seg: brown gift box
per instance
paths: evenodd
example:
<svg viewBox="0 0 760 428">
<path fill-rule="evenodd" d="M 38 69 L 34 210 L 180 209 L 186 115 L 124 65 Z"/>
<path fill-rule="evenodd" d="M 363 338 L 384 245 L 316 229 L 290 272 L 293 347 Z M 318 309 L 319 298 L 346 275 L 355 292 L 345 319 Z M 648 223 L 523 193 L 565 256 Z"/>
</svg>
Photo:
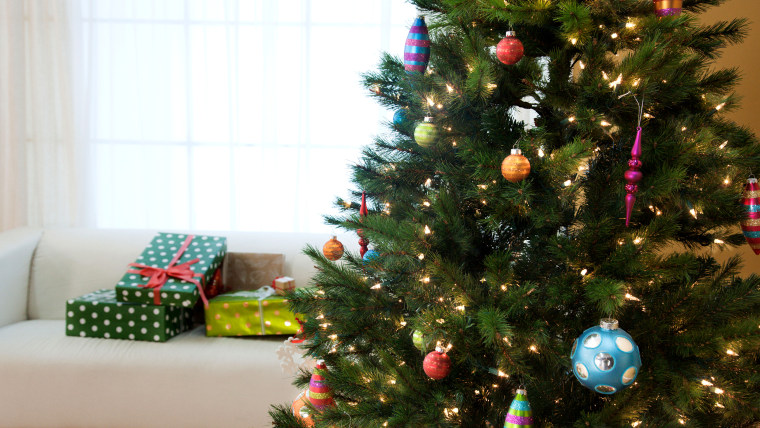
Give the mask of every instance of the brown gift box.
<svg viewBox="0 0 760 428">
<path fill-rule="evenodd" d="M 273 280 L 277 277 L 283 275 L 284 255 L 280 254 L 256 253 L 242 253 L 228 252 L 224 260 L 222 270 L 222 281 L 225 292 L 230 292 L 248 290 L 255 290 L 265 285 L 271 285 Z"/>
</svg>

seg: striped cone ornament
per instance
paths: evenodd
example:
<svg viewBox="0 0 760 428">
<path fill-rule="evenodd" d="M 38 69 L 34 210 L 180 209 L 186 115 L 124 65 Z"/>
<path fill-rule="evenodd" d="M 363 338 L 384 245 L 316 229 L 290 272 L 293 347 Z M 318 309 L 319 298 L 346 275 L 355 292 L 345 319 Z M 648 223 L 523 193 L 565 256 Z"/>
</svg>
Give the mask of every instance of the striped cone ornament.
<svg viewBox="0 0 760 428">
<path fill-rule="evenodd" d="M 509 428 L 532 427 L 533 425 L 532 411 L 527 398 L 527 391 L 523 389 L 517 389 L 516 395 L 511 404 L 504 424 L 504 428 Z"/>
<path fill-rule="evenodd" d="M 422 73 L 426 70 L 430 56 L 430 40 L 427 27 L 423 16 L 420 16 L 415 19 L 407 37 L 404 50 L 404 67 L 407 72 L 418 72 Z"/>
<path fill-rule="evenodd" d="M 750 176 L 745 186 L 743 196 L 743 204 L 746 212 L 746 216 L 741 222 L 741 228 L 747 242 L 753 250 L 755 254 L 760 254 L 760 188 L 756 178 Z"/>
<path fill-rule="evenodd" d="M 332 392 L 325 381 L 325 377 L 327 369 L 323 360 L 318 360 L 310 381 L 308 397 L 312 405 L 320 411 L 326 407 L 336 405 L 332 397 Z"/>
</svg>

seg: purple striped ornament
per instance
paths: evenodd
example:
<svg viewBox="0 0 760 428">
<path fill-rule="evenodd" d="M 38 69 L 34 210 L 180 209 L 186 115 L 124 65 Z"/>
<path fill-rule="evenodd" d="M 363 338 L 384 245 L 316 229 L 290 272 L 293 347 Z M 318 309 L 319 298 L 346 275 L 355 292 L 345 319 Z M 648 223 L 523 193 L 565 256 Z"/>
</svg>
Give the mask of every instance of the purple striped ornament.
<svg viewBox="0 0 760 428">
<path fill-rule="evenodd" d="M 682 8 L 682 0 L 654 0 L 655 9 L 657 17 L 670 16 L 677 16 L 681 14 Z"/>
<path fill-rule="evenodd" d="M 423 73 L 426 69 L 429 62 L 430 54 L 430 40 L 427 27 L 423 16 L 419 16 L 415 20 L 408 34 L 405 45 L 404 52 L 404 67 L 407 72 L 418 72 Z"/>
</svg>

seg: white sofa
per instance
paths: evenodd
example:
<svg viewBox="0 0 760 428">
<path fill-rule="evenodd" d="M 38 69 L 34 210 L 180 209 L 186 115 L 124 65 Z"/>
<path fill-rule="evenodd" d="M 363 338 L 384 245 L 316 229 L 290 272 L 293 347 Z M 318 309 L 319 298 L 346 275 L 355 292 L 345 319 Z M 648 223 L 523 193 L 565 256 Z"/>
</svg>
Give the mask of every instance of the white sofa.
<svg viewBox="0 0 760 428">
<path fill-rule="evenodd" d="M 276 352 L 285 337 L 214 338 L 206 337 L 202 326 L 162 343 L 107 339 L 69 337 L 65 335 L 65 304 L 68 299 L 102 288 L 111 288 L 156 232 L 94 229 L 25 229 L 0 232 L 0 427 L 259 427 L 272 426 L 268 411 L 270 404 L 292 402 L 299 392 L 291 383 L 291 376 L 283 373 Z M 297 286 L 308 286 L 314 267 L 302 251 L 307 243 L 320 247 L 330 237 L 322 234 L 199 232 L 228 237 L 228 251 L 280 253 L 285 254 L 285 274 L 295 278 Z M 356 251 L 356 237 L 340 236 L 348 250 Z"/>
</svg>

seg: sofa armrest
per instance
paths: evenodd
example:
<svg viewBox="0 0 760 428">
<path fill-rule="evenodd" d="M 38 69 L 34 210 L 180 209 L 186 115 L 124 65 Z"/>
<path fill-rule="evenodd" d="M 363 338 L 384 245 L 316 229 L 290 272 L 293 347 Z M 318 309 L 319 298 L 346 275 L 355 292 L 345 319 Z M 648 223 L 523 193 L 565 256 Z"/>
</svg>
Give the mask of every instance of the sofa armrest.
<svg viewBox="0 0 760 428">
<path fill-rule="evenodd" d="M 2 275 L 0 279 L 0 327 L 9 324 L 27 319 L 27 308 L 30 271 L 33 255 L 42 233 L 42 229 L 19 228 L 0 233 L 0 271 Z"/>
</svg>

